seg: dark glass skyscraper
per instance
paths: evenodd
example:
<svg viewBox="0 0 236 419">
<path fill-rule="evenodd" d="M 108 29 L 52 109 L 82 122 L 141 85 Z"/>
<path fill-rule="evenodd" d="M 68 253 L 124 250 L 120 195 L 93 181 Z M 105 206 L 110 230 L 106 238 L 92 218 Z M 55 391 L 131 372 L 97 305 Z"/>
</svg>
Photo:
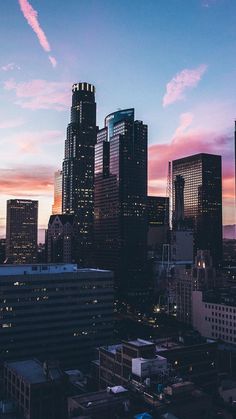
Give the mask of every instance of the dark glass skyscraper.
<svg viewBox="0 0 236 419">
<path fill-rule="evenodd" d="M 71 119 L 67 129 L 67 136 L 65 144 L 65 156 L 63 164 L 63 188 L 62 197 L 63 213 L 72 214 L 76 216 L 78 224 L 78 238 L 77 245 L 78 255 L 77 262 L 83 265 L 87 265 L 91 263 L 91 258 L 93 238 L 93 223 L 94 201 L 94 148 L 96 141 L 96 134 L 97 130 L 96 123 L 96 114 L 95 89 L 93 85 L 86 83 L 80 83 L 72 85 L 72 96 Z"/>
<path fill-rule="evenodd" d="M 95 150 L 95 214 L 94 227 L 97 265 L 102 268 L 108 268 L 115 271 L 119 291 L 133 291 L 142 286 L 142 271 L 146 260 L 147 242 L 147 224 L 146 211 L 147 189 L 147 126 L 141 121 L 134 121 L 134 109 L 127 109 L 112 113 L 105 118 L 105 127 L 98 132 Z"/>
<path fill-rule="evenodd" d="M 35 263 L 37 259 L 37 239 L 38 217 L 38 201 L 18 199 L 12 199 L 7 201 L 6 246 L 6 262 L 12 264 L 22 264 Z"/>
<path fill-rule="evenodd" d="M 194 230 L 194 249 L 196 254 L 198 250 L 210 250 L 214 265 L 217 266 L 222 262 L 222 185 L 221 156 L 202 153 L 173 161 L 172 171 L 173 205 L 173 214 L 177 213 L 176 193 L 175 188 L 179 184 L 178 180 L 181 179 L 181 184 L 184 200 L 184 205 L 181 211 L 181 216 L 184 220 L 185 225 Z"/>
</svg>

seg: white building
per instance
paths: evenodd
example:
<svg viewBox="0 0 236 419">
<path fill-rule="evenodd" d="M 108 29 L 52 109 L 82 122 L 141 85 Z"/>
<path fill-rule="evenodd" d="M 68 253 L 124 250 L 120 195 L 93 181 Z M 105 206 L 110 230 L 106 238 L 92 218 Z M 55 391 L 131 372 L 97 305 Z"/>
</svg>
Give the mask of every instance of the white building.
<svg viewBox="0 0 236 419">
<path fill-rule="evenodd" d="M 192 323 L 194 328 L 203 336 L 207 338 L 220 339 L 228 343 L 236 343 L 236 288 L 229 289 L 225 289 L 212 291 L 204 294 L 202 291 L 192 291 Z"/>
</svg>

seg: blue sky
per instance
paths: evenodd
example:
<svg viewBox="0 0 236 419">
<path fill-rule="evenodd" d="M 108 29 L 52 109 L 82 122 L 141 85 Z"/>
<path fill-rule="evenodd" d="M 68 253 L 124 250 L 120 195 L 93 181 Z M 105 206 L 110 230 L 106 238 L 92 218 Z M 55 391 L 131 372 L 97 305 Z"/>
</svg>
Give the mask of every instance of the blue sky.
<svg viewBox="0 0 236 419">
<path fill-rule="evenodd" d="M 67 2 L 60 0 L 9 0 L 0 5 L 0 34 L 1 38 L 0 71 L 0 139 L 3 151 L 0 160 L 1 179 L 0 220 L 4 229 L 5 207 L 6 199 L 17 196 L 40 199 L 39 226 L 45 226 L 51 210 L 53 171 L 60 167 L 63 156 L 66 127 L 69 119 L 70 87 L 73 82 L 87 81 L 95 84 L 98 115 L 98 125 L 102 126 L 105 115 L 119 108 L 135 107 L 137 119 L 141 119 L 148 124 L 150 152 L 149 183 L 150 193 L 165 193 L 167 161 L 184 153 L 207 151 L 223 155 L 224 179 L 224 223 L 233 223 L 234 214 L 232 193 L 233 181 L 233 127 L 236 114 L 236 24 L 236 2 L 232 0 L 122 0 L 71 0 Z M 29 4 L 37 15 L 36 19 L 51 48 L 49 53 L 40 43 L 40 38 L 27 21 L 27 8 Z M 166 107 L 162 104 L 170 82 Z M 49 55 L 54 57 L 54 67 L 48 59 Z"/>
</svg>

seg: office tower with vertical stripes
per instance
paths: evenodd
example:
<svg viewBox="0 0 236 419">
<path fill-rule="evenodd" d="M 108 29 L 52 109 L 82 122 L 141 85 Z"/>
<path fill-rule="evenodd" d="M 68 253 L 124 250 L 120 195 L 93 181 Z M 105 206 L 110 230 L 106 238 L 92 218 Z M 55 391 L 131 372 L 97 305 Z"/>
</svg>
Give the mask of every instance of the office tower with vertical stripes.
<svg viewBox="0 0 236 419">
<path fill-rule="evenodd" d="M 63 178 L 62 199 L 63 213 L 75 215 L 78 225 L 77 254 L 78 254 L 77 261 L 80 265 L 85 266 L 91 265 L 92 261 L 93 233 L 94 195 L 94 149 L 96 141 L 96 134 L 97 130 L 96 123 L 95 87 L 88 83 L 77 83 L 72 86 L 72 96 L 71 119 L 67 129 L 67 135 L 65 143 L 65 155 L 63 163 Z"/>
</svg>

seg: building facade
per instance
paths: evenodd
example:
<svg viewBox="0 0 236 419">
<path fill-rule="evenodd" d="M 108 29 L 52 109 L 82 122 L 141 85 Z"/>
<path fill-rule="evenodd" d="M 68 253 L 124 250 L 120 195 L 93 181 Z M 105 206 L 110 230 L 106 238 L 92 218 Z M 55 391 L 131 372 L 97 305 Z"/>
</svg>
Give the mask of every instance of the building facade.
<svg viewBox="0 0 236 419">
<path fill-rule="evenodd" d="M 83 266 L 91 266 L 92 260 L 93 228 L 94 200 L 94 149 L 96 141 L 96 134 L 97 130 L 96 123 L 95 87 L 88 83 L 77 83 L 72 86 L 72 96 L 71 119 L 67 129 L 67 135 L 65 145 L 65 155 L 63 163 L 63 180 L 62 199 L 63 213 L 76 215 L 78 226 L 78 240 L 77 244 L 78 254 L 77 261 Z"/>
<path fill-rule="evenodd" d="M 54 173 L 54 201 L 52 207 L 52 214 L 54 215 L 58 214 L 62 214 L 62 172 L 63 171 L 59 170 Z"/>
<path fill-rule="evenodd" d="M 59 360 L 63 366 L 76 367 L 92 357 L 94 348 L 108 342 L 112 339 L 113 327 L 113 278 L 111 272 L 92 269 L 78 269 L 76 264 L 37 264 L 24 266 L 8 265 L 0 265 L 0 362 L 25 359 L 35 357 L 41 361 L 48 360 Z"/>
<path fill-rule="evenodd" d="M 96 258 L 97 266 L 114 270 L 119 290 L 132 292 L 136 289 L 143 286 L 142 279 L 142 272 L 146 259 L 147 245 L 147 224 L 146 211 L 147 189 L 147 126 L 141 121 L 134 121 L 134 109 L 127 109 L 112 113 L 105 118 L 105 127 L 98 132 L 95 150 L 95 216 L 94 223 Z"/>
<path fill-rule="evenodd" d="M 208 338 L 219 339 L 225 343 L 234 344 L 236 343 L 236 290 L 235 286 L 230 288 L 218 288 L 204 292 L 205 291 L 195 291 L 192 293 L 193 307 L 193 327 L 203 336 Z"/>
<path fill-rule="evenodd" d="M 77 234 L 78 226 L 74 215 L 67 214 L 51 215 L 50 217 L 46 234 L 47 263 L 75 263 L 77 256 L 76 248 L 77 240 L 78 235 Z"/>
<path fill-rule="evenodd" d="M 212 257 L 214 266 L 219 266 L 222 262 L 222 184 L 221 161 L 221 157 L 214 155 L 202 153 L 173 161 L 172 166 L 172 186 L 173 214 L 178 213 L 178 217 L 184 218 L 185 228 L 193 229 L 194 235 L 194 253 L 196 256 L 197 250 L 209 250 Z M 184 203 L 184 213 L 179 214 L 179 210 L 177 211 L 176 193 L 175 189 L 177 184 L 182 188 Z M 183 182 L 176 182 L 179 178 Z"/>
<path fill-rule="evenodd" d="M 38 360 L 32 359 L 22 361 L 6 362 L 4 366 L 4 384 L 5 396 L 10 399 L 15 403 L 20 416 L 29 419 L 67 419 L 66 379 L 63 373 L 55 363 L 40 363 Z"/>
<path fill-rule="evenodd" d="M 7 200 L 6 239 L 6 263 L 23 264 L 32 263 L 36 262 L 37 258 L 38 211 L 38 201 L 15 199 Z"/>
<path fill-rule="evenodd" d="M 147 196 L 147 211 L 148 233 L 148 254 L 152 257 L 156 255 L 160 257 L 162 255 L 163 245 L 168 242 L 168 236 L 167 238 L 169 227 L 169 198 L 165 197 L 151 196 Z"/>
<path fill-rule="evenodd" d="M 174 274 L 176 290 L 176 295 L 175 299 L 177 308 L 176 312 L 177 314 L 177 319 L 182 322 L 188 324 L 192 324 L 193 320 L 192 312 L 193 308 L 192 297 L 192 292 L 198 290 L 207 290 L 215 287 L 219 279 L 216 275 L 216 272 L 212 265 L 212 260 L 210 255 L 208 251 L 198 251 L 195 261 L 195 265 L 188 264 L 180 266 L 176 265 L 174 269 Z"/>
</svg>

